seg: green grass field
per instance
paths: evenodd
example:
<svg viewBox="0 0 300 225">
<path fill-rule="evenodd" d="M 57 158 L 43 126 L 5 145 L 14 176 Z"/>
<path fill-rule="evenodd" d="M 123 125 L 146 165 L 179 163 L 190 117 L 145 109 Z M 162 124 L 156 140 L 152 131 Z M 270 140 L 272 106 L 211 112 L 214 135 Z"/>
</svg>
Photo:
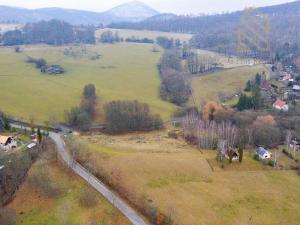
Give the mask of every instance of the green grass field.
<svg viewBox="0 0 300 225">
<path fill-rule="evenodd" d="M 113 174 L 118 174 L 117 182 L 127 190 L 132 201 L 141 197 L 141 196 L 164 213 L 171 216 L 178 225 L 194 224 L 213 225 L 219 224 L 226 225 L 275 225 L 284 224 L 297 225 L 300 218 L 298 211 L 300 207 L 300 178 L 296 171 L 279 171 L 263 165 L 252 158 L 252 154 L 245 152 L 243 164 L 236 162 L 232 165 L 225 165 L 225 169 L 222 169 L 215 159 L 217 155 L 215 151 L 204 150 L 200 151 L 194 147 L 188 145 L 181 139 L 170 139 L 165 131 L 158 131 L 149 133 L 139 133 L 115 136 L 97 135 L 76 137 L 87 146 L 84 151 L 88 156 L 90 165 L 95 165 L 108 174 L 112 180 L 117 178 Z M 283 163 L 292 161 L 282 154 L 281 159 Z"/>
<path fill-rule="evenodd" d="M 193 77 L 192 80 L 193 98 L 191 97 L 189 104 L 192 105 L 194 104 L 194 98 L 196 104 L 199 105 L 204 101 L 219 101 L 219 95 L 224 94 L 228 96 L 234 95 L 237 91 L 241 90 L 241 91 L 245 88 L 247 80 L 254 78 L 257 73 L 262 73 L 264 70 L 268 76 L 268 68 L 263 65 L 257 65 L 255 66 L 245 66 L 228 69 L 218 72 L 201 76 Z"/>
<path fill-rule="evenodd" d="M 1 110 L 17 118 L 27 120 L 33 116 L 39 123 L 49 119 L 49 117 L 55 117 L 58 121 L 63 121 L 64 111 L 79 104 L 84 84 L 93 83 L 96 87 L 99 98 L 99 116 L 98 121 L 101 122 L 101 105 L 106 102 L 113 100 L 137 100 L 148 103 L 154 113 L 158 113 L 165 119 L 169 118 L 176 106 L 159 99 L 159 88 L 160 82 L 158 73 L 156 66 L 162 53 L 154 53 L 151 51 L 152 45 L 120 43 L 112 45 L 104 45 L 86 46 L 86 50 L 82 51 L 80 47 L 73 47 L 73 56 L 67 56 L 63 53 L 67 46 L 59 47 L 55 47 L 39 45 L 22 47 L 23 52 L 19 54 L 15 53 L 13 48 L 0 48 L 0 100 Z M 64 67 L 67 71 L 64 75 L 56 76 L 44 75 L 39 72 L 33 65 L 25 63 L 26 55 L 37 58 L 45 58 L 50 64 L 58 64 Z M 91 60 L 89 57 L 95 53 L 101 54 L 100 60 Z"/>
<path fill-rule="evenodd" d="M 27 178 L 19 190 L 18 190 L 14 199 L 7 207 L 15 210 L 17 214 L 16 219 L 16 225 L 53 225 L 57 224 L 74 225 L 88 225 L 92 224 L 103 225 L 127 225 L 131 224 L 127 219 L 97 192 L 86 183 L 68 169 L 59 163 L 53 161 L 53 153 L 43 153 L 39 160 L 34 164 L 30 170 Z M 61 194 L 55 197 L 48 197 L 40 189 L 33 185 L 28 181 L 32 176 L 42 170 L 46 170 L 50 178 L 52 183 L 59 187 Z M 91 192 L 96 200 L 95 204 L 91 207 L 85 207 L 81 205 L 79 200 L 84 190 Z"/>
<path fill-rule="evenodd" d="M 153 40 L 157 40 L 155 39 L 160 36 L 164 36 L 169 38 L 178 39 L 182 41 L 183 42 L 188 42 L 192 37 L 192 35 L 190 34 L 178 33 L 166 32 L 156 31 L 140 30 L 120 29 L 113 29 L 107 28 L 105 29 L 101 29 L 97 30 L 96 36 L 99 37 L 100 37 L 101 33 L 102 33 L 109 30 L 113 32 L 118 32 L 119 36 L 122 38 L 129 38 L 135 36 L 133 37 L 140 38 L 148 38 Z"/>
</svg>

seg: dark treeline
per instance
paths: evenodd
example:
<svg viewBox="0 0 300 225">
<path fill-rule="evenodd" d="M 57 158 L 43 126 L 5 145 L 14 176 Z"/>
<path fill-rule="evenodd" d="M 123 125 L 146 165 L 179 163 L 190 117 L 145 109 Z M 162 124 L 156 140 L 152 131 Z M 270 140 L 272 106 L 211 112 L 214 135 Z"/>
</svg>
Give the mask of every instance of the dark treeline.
<svg viewBox="0 0 300 225">
<path fill-rule="evenodd" d="M 131 38 L 126 38 L 125 41 L 127 42 L 142 43 L 146 43 L 153 44 L 154 42 L 154 40 L 147 38 L 143 38 L 129 37 Z"/>
<path fill-rule="evenodd" d="M 120 38 L 118 32 L 115 32 L 115 33 L 111 31 L 104 31 L 100 36 L 100 42 L 104 43 L 108 43 L 110 44 L 118 42 L 123 42 L 123 41 L 127 42 L 144 43 L 153 44 L 155 41 L 151 39 L 147 38 L 138 38 L 134 36 L 125 39 L 121 37 Z"/>
<path fill-rule="evenodd" d="M 79 26 L 75 27 L 68 23 L 62 21 L 54 20 L 48 21 L 43 21 L 36 23 L 31 23 L 27 24 L 20 30 L 9 31 L 3 34 L 1 41 L 3 45 L 12 45 L 33 44 L 42 43 L 52 45 L 60 45 L 72 43 L 84 43 L 95 44 L 95 28 L 92 26 Z"/>
<path fill-rule="evenodd" d="M 104 110 L 105 108 L 105 115 L 107 128 L 109 132 L 114 133 L 126 132 L 135 131 L 145 131 L 157 129 L 161 128 L 163 124 L 161 119 L 159 115 L 151 115 L 150 109 L 148 105 L 137 101 L 114 101 L 105 105 Z"/>
</svg>

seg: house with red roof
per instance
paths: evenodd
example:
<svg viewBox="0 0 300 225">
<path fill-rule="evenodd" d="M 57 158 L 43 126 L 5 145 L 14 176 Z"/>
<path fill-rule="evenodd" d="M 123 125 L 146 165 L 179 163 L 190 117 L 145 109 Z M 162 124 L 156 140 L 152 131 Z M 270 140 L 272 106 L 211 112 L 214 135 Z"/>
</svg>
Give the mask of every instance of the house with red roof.
<svg viewBox="0 0 300 225">
<path fill-rule="evenodd" d="M 278 110 L 285 111 L 285 112 L 289 110 L 289 106 L 288 105 L 285 101 L 279 100 L 278 99 L 275 103 L 274 101 L 273 108 Z"/>
</svg>

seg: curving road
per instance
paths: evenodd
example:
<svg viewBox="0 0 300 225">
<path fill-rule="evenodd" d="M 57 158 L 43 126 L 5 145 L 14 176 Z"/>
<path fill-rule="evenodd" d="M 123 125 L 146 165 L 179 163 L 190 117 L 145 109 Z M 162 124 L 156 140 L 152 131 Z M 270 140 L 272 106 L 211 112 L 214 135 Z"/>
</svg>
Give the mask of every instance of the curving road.
<svg viewBox="0 0 300 225">
<path fill-rule="evenodd" d="M 127 217 L 129 221 L 131 221 L 133 225 L 148 225 L 138 213 L 133 209 L 124 201 L 113 192 L 110 190 L 100 181 L 87 170 L 78 163 L 74 161 L 65 148 L 65 144 L 59 133 L 50 132 L 49 136 L 55 143 L 57 147 L 57 150 L 59 154 L 68 166 L 78 175 L 85 180 L 106 198 L 111 204 L 118 209 Z M 19 129 L 26 129 L 30 130 L 30 128 L 22 125 L 10 123 L 11 127 Z"/>
<path fill-rule="evenodd" d="M 85 180 L 99 192 L 110 202 L 117 208 L 135 225 L 147 225 L 147 223 L 125 202 L 114 193 L 107 188 L 104 184 L 95 177 L 92 175 L 83 167 L 78 163 L 73 160 L 66 150 L 64 142 L 61 137 L 59 133 L 50 132 L 50 133 L 49 137 L 56 143 L 58 152 L 61 156 L 62 158 L 73 171 Z"/>
</svg>

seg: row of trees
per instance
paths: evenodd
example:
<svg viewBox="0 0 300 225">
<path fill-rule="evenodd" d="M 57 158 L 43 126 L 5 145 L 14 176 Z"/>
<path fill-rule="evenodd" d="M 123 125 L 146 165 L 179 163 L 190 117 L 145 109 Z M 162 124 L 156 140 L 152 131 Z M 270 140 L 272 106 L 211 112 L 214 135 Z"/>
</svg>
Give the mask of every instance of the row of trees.
<svg viewBox="0 0 300 225">
<path fill-rule="evenodd" d="M 108 43 L 112 44 L 113 43 L 126 41 L 127 42 L 145 43 L 149 43 L 151 44 L 155 43 L 155 41 L 151 39 L 147 38 L 138 38 L 133 36 L 125 39 L 119 36 L 118 32 L 113 32 L 108 30 L 101 33 L 100 37 L 100 41 L 103 43 Z M 170 49 L 176 47 L 180 47 L 181 45 L 181 43 L 179 39 L 174 40 L 173 38 L 169 38 L 162 36 L 158 37 L 157 36 L 156 42 L 157 44 L 166 49 Z"/>
<path fill-rule="evenodd" d="M 218 149 L 220 142 L 225 143 L 226 154 L 236 148 L 239 149 L 243 149 L 246 147 L 262 146 L 271 147 L 275 147 L 279 145 L 284 138 L 284 132 L 281 133 L 277 123 L 272 115 L 263 115 L 259 116 L 246 114 L 237 114 L 233 111 L 227 111 L 225 110 L 218 113 L 215 120 L 211 121 L 202 119 L 199 115 L 193 114 L 187 115 L 183 121 L 183 127 L 185 138 L 189 141 L 196 144 L 203 149 Z M 243 123 L 237 123 L 237 121 L 241 122 Z"/>
<path fill-rule="evenodd" d="M 156 40 L 157 44 L 164 48 L 165 49 L 177 48 L 181 46 L 181 41 L 178 39 L 169 38 L 162 36 L 160 36 L 156 38 Z"/>
<path fill-rule="evenodd" d="M 43 21 L 36 23 L 30 23 L 25 25 L 21 30 L 17 30 L 9 31 L 3 34 L 1 38 L 1 42 L 5 45 L 13 45 L 32 44 L 43 43 L 51 45 L 60 45 L 72 43 L 84 43 L 95 44 L 95 28 L 92 26 L 83 26 L 75 27 L 68 23 L 62 21 L 56 20 L 51 20 L 49 21 Z"/>
<path fill-rule="evenodd" d="M 182 71 L 182 64 L 179 52 L 175 49 L 171 49 L 165 51 L 160 61 L 159 68 L 161 80 L 160 93 L 161 98 L 165 100 L 173 103 L 180 106 L 184 105 L 188 101 L 191 94 L 191 87 L 190 82 L 187 78 Z"/>
<path fill-rule="evenodd" d="M 205 55 L 198 55 L 197 53 L 191 52 L 190 52 L 187 57 L 187 68 L 189 72 L 189 73 L 193 74 L 204 73 L 212 70 L 216 68 L 218 64 L 218 61 L 216 57 Z"/>
<path fill-rule="evenodd" d="M 154 40 L 147 38 L 138 38 L 133 36 L 125 39 L 119 36 L 118 32 L 113 33 L 112 31 L 104 31 L 100 36 L 100 41 L 103 43 L 108 43 L 112 44 L 116 42 L 123 42 L 123 41 L 127 42 L 144 43 L 153 44 L 154 42 Z"/>
<path fill-rule="evenodd" d="M 103 31 L 105 32 L 101 33 L 100 37 L 100 41 L 103 43 L 108 43 L 113 44 L 111 43 L 119 42 L 123 41 L 123 39 L 119 37 L 118 32 L 113 33 L 112 31 Z"/>
</svg>

